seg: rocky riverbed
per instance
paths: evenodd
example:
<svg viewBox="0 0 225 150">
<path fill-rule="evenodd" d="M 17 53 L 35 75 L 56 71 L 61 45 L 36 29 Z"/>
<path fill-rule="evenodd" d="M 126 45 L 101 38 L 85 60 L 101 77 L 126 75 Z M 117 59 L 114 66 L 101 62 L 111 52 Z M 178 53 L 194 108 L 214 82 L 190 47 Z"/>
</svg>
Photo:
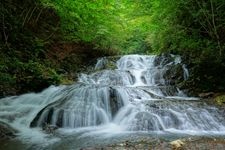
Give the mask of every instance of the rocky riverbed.
<svg viewBox="0 0 225 150">
<path fill-rule="evenodd" d="M 209 138 L 201 137 L 203 138 L 198 137 L 198 138 L 193 137 L 189 137 L 191 138 L 179 139 L 172 141 L 168 141 L 157 139 L 144 139 L 137 141 L 126 141 L 122 143 L 119 143 L 105 146 L 101 147 L 92 147 L 81 149 L 84 150 L 125 150 L 123 149 L 130 150 L 204 150 L 220 150 L 225 149 L 225 139 L 223 138 Z"/>
</svg>

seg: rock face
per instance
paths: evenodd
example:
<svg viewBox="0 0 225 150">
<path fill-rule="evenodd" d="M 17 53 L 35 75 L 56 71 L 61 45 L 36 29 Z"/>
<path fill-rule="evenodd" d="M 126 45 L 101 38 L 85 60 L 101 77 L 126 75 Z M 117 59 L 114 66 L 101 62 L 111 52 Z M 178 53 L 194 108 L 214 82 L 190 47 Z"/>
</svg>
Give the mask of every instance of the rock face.
<svg viewBox="0 0 225 150">
<path fill-rule="evenodd" d="M 2 122 L 0 122 L 0 140 L 4 139 L 8 139 L 16 137 L 15 136 L 16 130 L 12 129 L 11 127 L 6 124 Z"/>
</svg>

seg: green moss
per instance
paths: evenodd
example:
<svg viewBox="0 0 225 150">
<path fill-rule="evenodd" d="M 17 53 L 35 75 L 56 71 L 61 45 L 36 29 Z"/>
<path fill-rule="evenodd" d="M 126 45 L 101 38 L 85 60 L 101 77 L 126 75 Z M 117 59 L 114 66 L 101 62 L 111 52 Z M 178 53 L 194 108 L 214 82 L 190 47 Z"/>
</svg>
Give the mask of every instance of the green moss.
<svg viewBox="0 0 225 150">
<path fill-rule="evenodd" d="M 216 101 L 218 105 L 224 105 L 225 103 L 225 95 L 220 95 L 221 96 L 217 96 L 215 99 L 215 101 Z"/>
<path fill-rule="evenodd" d="M 70 85 L 74 83 L 74 81 L 68 78 L 62 78 L 60 81 L 61 84 L 66 85 Z"/>
</svg>

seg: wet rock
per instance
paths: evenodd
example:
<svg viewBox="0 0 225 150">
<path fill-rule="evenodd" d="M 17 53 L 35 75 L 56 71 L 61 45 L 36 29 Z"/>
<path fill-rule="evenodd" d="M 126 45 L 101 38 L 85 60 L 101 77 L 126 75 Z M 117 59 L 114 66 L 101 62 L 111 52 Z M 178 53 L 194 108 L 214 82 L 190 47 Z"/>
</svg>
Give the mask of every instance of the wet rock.
<svg viewBox="0 0 225 150">
<path fill-rule="evenodd" d="M 173 59 L 172 55 L 168 54 L 163 54 L 161 55 L 156 57 L 154 64 L 157 65 L 165 65 L 173 61 L 174 57 Z"/>
<path fill-rule="evenodd" d="M 95 67 L 95 70 L 101 70 L 108 69 L 112 69 L 112 70 L 117 68 L 116 65 L 117 58 L 118 59 L 120 58 L 117 56 L 113 56 L 115 57 L 104 57 L 100 59 L 99 58 Z"/>
<path fill-rule="evenodd" d="M 0 122 L 0 140 L 5 139 L 10 139 L 15 137 L 15 133 L 18 132 L 16 130 L 12 128 L 8 125 L 2 122 Z"/>
<path fill-rule="evenodd" d="M 209 92 L 205 93 L 200 93 L 198 96 L 201 98 L 208 98 L 213 97 L 215 93 L 213 92 Z"/>
<path fill-rule="evenodd" d="M 119 98 L 115 89 L 111 87 L 110 86 L 110 91 L 109 89 L 110 95 L 110 105 L 113 118 L 114 117 L 120 108 L 124 105 L 122 99 Z"/>
<path fill-rule="evenodd" d="M 181 64 L 176 64 L 178 65 L 174 65 L 168 66 L 168 69 L 164 72 L 163 77 L 165 80 L 167 85 L 174 85 L 180 83 L 184 80 L 184 75 L 183 77 L 184 71 Z"/>
<path fill-rule="evenodd" d="M 55 132 L 56 129 L 57 131 L 58 127 L 57 126 L 45 123 L 45 124 L 42 128 L 46 133 L 51 134 Z"/>
</svg>

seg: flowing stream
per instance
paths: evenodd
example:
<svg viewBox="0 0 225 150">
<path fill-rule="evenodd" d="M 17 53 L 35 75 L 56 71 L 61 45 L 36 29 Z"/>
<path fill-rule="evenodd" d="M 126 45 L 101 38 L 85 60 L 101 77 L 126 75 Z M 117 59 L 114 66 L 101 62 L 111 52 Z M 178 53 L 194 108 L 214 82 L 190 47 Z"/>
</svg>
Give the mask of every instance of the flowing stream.
<svg viewBox="0 0 225 150">
<path fill-rule="evenodd" d="M 148 136 L 161 137 L 165 136 L 170 137 L 184 135 L 225 135 L 225 122 L 224 111 L 212 106 L 208 105 L 197 98 L 189 97 L 176 86 L 179 82 L 187 79 L 189 75 L 188 70 L 182 62 L 180 57 L 172 55 L 166 56 L 160 56 L 128 55 L 126 56 L 99 59 L 92 74 L 81 74 L 77 83 L 67 86 L 52 86 L 40 93 L 32 93 L 19 96 L 8 97 L 0 100 L 0 121 L 6 123 L 18 131 L 17 136 L 28 149 L 78 149 L 89 145 L 102 144 L 106 144 L 131 137 Z M 59 127 L 54 133 L 48 134 L 42 129 L 48 127 Z"/>
</svg>

